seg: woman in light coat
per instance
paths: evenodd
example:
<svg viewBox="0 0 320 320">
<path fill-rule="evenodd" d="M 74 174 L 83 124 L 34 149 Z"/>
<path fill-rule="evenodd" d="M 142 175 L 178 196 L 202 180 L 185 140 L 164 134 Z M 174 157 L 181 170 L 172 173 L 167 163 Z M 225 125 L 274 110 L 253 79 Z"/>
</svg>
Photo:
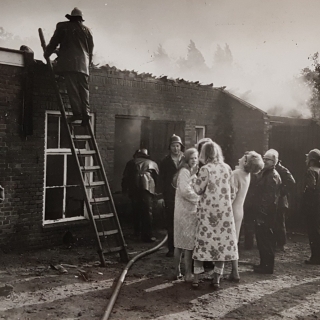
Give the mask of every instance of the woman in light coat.
<svg viewBox="0 0 320 320">
<path fill-rule="evenodd" d="M 178 172 L 174 178 L 173 183 L 176 188 L 175 202 L 174 219 L 174 241 L 175 273 L 175 277 L 180 278 L 181 276 L 181 271 L 180 267 L 182 254 L 184 251 L 185 273 L 185 279 L 188 283 L 192 278 L 192 253 L 194 246 L 195 234 L 197 222 L 196 213 L 199 196 L 194 192 L 193 185 L 196 179 L 196 173 L 198 169 L 198 151 L 194 148 L 189 148 L 184 155 L 185 157 L 183 162 L 180 167 Z"/>
<path fill-rule="evenodd" d="M 203 145 L 200 155 L 200 159 L 205 165 L 201 168 L 195 185 L 194 186 L 195 191 L 200 197 L 197 215 L 198 220 L 195 243 L 195 248 L 193 253 L 194 265 L 194 279 L 192 285 L 194 288 L 198 287 L 199 275 L 204 272 L 203 261 L 214 261 L 215 265 L 213 275 L 212 285 L 214 290 L 220 289 L 220 279 L 223 274 L 224 262 L 238 259 L 237 239 L 231 201 L 231 169 L 224 161 L 220 146 L 213 142 L 208 142 Z"/>
</svg>

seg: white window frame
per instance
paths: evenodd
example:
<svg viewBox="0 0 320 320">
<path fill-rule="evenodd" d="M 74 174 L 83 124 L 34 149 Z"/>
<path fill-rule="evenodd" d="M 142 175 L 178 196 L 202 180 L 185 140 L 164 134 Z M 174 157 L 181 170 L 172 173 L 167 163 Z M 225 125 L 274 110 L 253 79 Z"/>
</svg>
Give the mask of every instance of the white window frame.
<svg viewBox="0 0 320 320">
<path fill-rule="evenodd" d="M 55 220 L 45 220 L 46 188 L 56 188 L 51 186 L 49 187 L 46 186 L 46 179 L 47 159 L 47 155 L 64 155 L 64 161 L 63 186 L 64 190 L 63 195 L 63 209 L 65 209 L 66 201 L 66 181 L 67 173 L 66 171 L 67 157 L 72 154 L 71 149 L 67 148 L 47 149 L 47 142 L 48 120 L 48 115 L 61 115 L 60 111 L 46 111 L 45 118 L 45 143 L 44 178 L 44 185 L 43 208 L 43 225 L 69 222 L 71 221 L 88 220 L 89 218 L 86 206 L 84 206 L 84 215 L 75 217 L 57 219 Z M 86 157 L 86 165 L 90 166 L 93 160 L 92 157 Z M 89 179 L 91 183 L 93 179 L 93 173 L 86 174 L 85 179 Z M 91 115 L 91 125 L 94 126 L 94 118 L 93 114 L 89 114 Z M 58 134 L 60 134 L 61 119 L 58 124 L 59 128 Z M 73 115 L 69 112 L 66 112 L 66 115 Z M 58 143 L 60 143 L 60 137 L 59 135 Z M 89 190 L 90 194 L 91 196 L 91 190 Z"/>
<path fill-rule="evenodd" d="M 206 127 L 204 126 L 197 126 L 199 125 L 195 126 L 195 139 L 196 145 L 201 139 L 206 137 Z M 202 129 L 203 131 L 203 137 L 199 138 L 199 137 L 197 133 L 197 129 Z"/>
</svg>

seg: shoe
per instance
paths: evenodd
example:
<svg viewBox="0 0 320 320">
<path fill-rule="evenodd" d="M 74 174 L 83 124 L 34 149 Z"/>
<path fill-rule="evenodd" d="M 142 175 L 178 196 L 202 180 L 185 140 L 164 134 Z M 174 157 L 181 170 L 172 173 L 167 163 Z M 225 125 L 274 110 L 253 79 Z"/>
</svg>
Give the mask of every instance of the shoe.
<svg viewBox="0 0 320 320">
<path fill-rule="evenodd" d="M 260 274 L 273 274 L 273 270 L 271 270 L 261 266 L 254 266 L 254 272 Z"/>
<path fill-rule="evenodd" d="M 217 291 L 221 289 L 220 284 L 218 283 L 211 282 L 210 285 L 213 289 L 215 291 Z"/>
<path fill-rule="evenodd" d="M 198 289 L 199 285 L 199 282 L 197 281 L 193 281 L 191 285 L 193 289 Z"/>
<path fill-rule="evenodd" d="M 87 126 L 89 124 L 90 116 L 89 115 L 85 115 L 82 117 L 82 121 L 81 126 Z"/>
<path fill-rule="evenodd" d="M 223 279 L 225 280 L 236 283 L 239 283 L 240 282 L 240 278 L 237 278 L 232 275 L 234 274 L 230 274 L 228 275 Z"/>
<path fill-rule="evenodd" d="M 70 124 L 76 121 L 83 120 L 82 115 L 75 115 L 73 116 L 72 116 L 68 118 L 67 117 L 67 122 Z"/>
<path fill-rule="evenodd" d="M 169 250 L 166 255 L 166 257 L 174 257 L 174 251 L 171 251 Z"/>
<path fill-rule="evenodd" d="M 305 260 L 305 264 L 312 265 L 320 265 L 320 260 L 310 259 L 309 260 Z"/>
</svg>

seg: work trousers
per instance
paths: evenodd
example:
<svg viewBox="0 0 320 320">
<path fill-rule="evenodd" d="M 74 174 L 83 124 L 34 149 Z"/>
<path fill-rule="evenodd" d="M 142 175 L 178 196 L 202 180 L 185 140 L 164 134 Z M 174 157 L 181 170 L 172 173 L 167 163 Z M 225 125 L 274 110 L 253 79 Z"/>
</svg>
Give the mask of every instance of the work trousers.
<svg viewBox="0 0 320 320">
<path fill-rule="evenodd" d="M 318 262 L 320 262 L 320 214 L 317 212 L 312 212 L 311 214 L 309 213 L 306 217 L 307 229 L 309 240 L 310 247 L 311 251 L 311 256 L 310 260 L 314 260 Z"/>
<path fill-rule="evenodd" d="M 256 222 L 255 226 L 256 232 L 255 231 L 256 236 L 257 246 L 259 251 L 260 257 L 260 266 L 264 269 L 268 271 L 272 271 L 272 273 L 274 268 L 275 252 L 275 238 L 273 230 L 265 224 L 257 224 Z"/>
<path fill-rule="evenodd" d="M 275 227 L 275 238 L 277 246 L 281 247 L 285 245 L 287 241 L 285 220 L 288 208 L 284 207 L 280 207 L 277 209 L 277 213 Z"/>
<path fill-rule="evenodd" d="M 168 236 L 167 244 L 168 248 L 169 251 L 173 252 L 174 250 L 174 213 L 175 203 L 176 202 L 172 201 L 165 200 L 165 215 L 166 225 Z"/>
<path fill-rule="evenodd" d="M 254 210 L 250 208 L 245 208 L 244 213 L 243 225 L 244 237 L 244 245 L 245 249 L 253 249 L 254 243 L 255 226 L 254 217 Z"/>
<path fill-rule="evenodd" d="M 89 79 L 88 75 L 78 72 L 67 72 L 63 74 L 66 81 L 65 82 L 70 103 L 72 111 L 74 116 L 83 116 L 88 115 L 90 111 L 89 102 Z"/>
<path fill-rule="evenodd" d="M 141 234 L 142 240 L 150 240 L 153 236 L 153 195 L 149 192 L 145 190 L 141 190 L 136 196 L 132 198 L 132 204 L 134 224 L 134 232 L 137 236 Z"/>
</svg>

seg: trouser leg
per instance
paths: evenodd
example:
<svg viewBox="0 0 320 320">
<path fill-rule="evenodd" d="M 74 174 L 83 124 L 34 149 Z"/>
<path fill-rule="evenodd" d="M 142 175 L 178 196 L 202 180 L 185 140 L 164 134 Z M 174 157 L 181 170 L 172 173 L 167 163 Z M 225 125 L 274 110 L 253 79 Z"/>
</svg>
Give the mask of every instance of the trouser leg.
<svg viewBox="0 0 320 320">
<path fill-rule="evenodd" d="M 88 115 L 90 111 L 89 100 L 89 81 L 88 83 L 89 78 L 88 76 L 82 73 L 78 73 L 78 83 L 79 93 L 81 101 L 81 106 L 82 114 L 84 115 Z"/>
<path fill-rule="evenodd" d="M 168 234 L 168 240 L 167 242 L 168 250 L 172 252 L 174 251 L 174 202 L 172 201 L 166 201 L 165 203 L 166 223 L 167 230 Z"/>
<path fill-rule="evenodd" d="M 136 197 L 132 199 L 132 209 L 133 219 L 134 233 L 136 236 L 140 236 L 141 228 L 141 218 L 142 204 L 142 200 L 138 197 Z"/>
<path fill-rule="evenodd" d="M 277 246 L 282 247 L 286 244 L 287 240 L 286 235 L 286 231 L 285 220 L 287 208 L 283 207 L 284 208 L 279 208 L 277 211 L 276 223 L 275 230 L 275 237 L 277 245 Z"/>
<path fill-rule="evenodd" d="M 244 222 L 243 220 L 244 226 L 243 224 L 244 230 L 244 243 L 245 249 L 252 249 L 254 244 L 254 240 L 255 228 L 253 214 L 251 209 L 245 209 L 244 214 Z"/>
<path fill-rule="evenodd" d="M 142 214 L 142 238 L 145 240 L 150 240 L 153 236 L 153 228 L 152 224 L 153 216 L 152 212 L 153 206 L 153 196 L 148 191 L 144 190 L 143 192 L 142 190 L 142 207 L 143 205 Z"/>
<path fill-rule="evenodd" d="M 79 90 L 79 89 L 77 73 L 66 72 L 68 73 L 64 73 L 65 82 L 70 103 L 72 111 L 74 116 L 82 116 L 82 102 Z"/>
<path fill-rule="evenodd" d="M 311 260 L 315 260 L 320 261 L 320 218 L 312 215 L 307 217 L 307 226 L 309 241 L 311 252 Z"/>
<path fill-rule="evenodd" d="M 257 244 L 260 256 L 260 266 L 268 271 L 273 272 L 274 267 L 275 251 L 275 241 L 274 234 L 272 229 L 264 225 L 256 225 L 256 236 Z"/>
</svg>

